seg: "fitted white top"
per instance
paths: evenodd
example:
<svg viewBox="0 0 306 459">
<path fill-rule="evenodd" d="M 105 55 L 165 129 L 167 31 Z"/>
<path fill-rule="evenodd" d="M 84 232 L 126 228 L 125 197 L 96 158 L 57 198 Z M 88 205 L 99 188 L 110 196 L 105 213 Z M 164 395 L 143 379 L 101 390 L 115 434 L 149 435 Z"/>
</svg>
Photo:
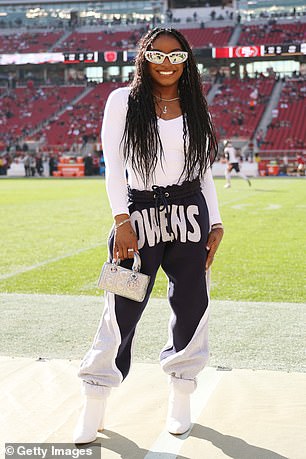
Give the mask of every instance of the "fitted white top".
<svg viewBox="0 0 306 459">
<path fill-rule="evenodd" d="M 125 213 L 129 215 L 127 193 L 127 182 L 132 189 L 145 190 L 151 190 L 152 185 L 165 186 L 182 183 L 184 179 L 180 179 L 184 164 L 183 121 L 182 116 L 169 120 L 158 119 L 158 129 L 164 152 L 161 162 L 159 158 L 153 175 L 146 187 L 142 179 L 132 168 L 129 162 L 125 163 L 121 143 L 125 125 L 128 99 L 130 88 L 118 88 L 110 94 L 105 107 L 101 136 L 106 170 L 106 186 L 113 216 Z M 211 225 L 221 222 L 216 192 L 210 167 L 208 168 L 201 182 L 202 191 L 207 203 Z"/>
</svg>

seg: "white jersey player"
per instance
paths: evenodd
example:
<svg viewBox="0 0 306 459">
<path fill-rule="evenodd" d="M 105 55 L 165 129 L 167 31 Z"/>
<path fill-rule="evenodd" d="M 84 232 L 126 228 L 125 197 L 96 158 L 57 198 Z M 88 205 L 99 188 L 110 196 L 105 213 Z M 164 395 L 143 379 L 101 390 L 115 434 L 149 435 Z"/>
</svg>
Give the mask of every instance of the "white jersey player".
<svg viewBox="0 0 306 459">
<path fill-rule="evenodd" d="M 234 169 L 238 176 L 239 176 L 248 182 L 249 186 L 251 186 L 251 182 L 247 177 L 247 176 L 240 171 L 239 162 L 239 160 L 237 156 L 237 152 L 235 148 L 230 141 L 225 141 L 224 156 L 225 154 L 226 164 L 227 164 L 225 172 L 225 177 L 226 181 L 225 188 L 230 188 L 231 186 L 231 173 Z"/>
</svg>

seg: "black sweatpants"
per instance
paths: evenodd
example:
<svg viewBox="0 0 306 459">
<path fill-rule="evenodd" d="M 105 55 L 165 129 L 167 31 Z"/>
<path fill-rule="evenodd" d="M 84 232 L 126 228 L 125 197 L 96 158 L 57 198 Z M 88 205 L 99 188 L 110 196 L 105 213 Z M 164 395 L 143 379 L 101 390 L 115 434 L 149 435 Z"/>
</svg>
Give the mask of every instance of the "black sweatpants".
<svg viewBox="0 0 306 459">
<path fill-rule="evenodd" d="M 172 200 L 168 207 L 157 211 L 152 203 L 134 202 L 129 207 L 132 224 L 138 236 L 138 246 L 142 264 L 141 272 L 151 276 L 150 282 L 145 299 L 140 303 L 106 292 L 105 297 L 105 308 L 92 346 L 83 359 L 79 373 L 89 392 L 99 390 L 99 386 L 117 387 L 127 375 L 131 364 L 131 351 L 136 327 L 149 299 L 158 269 L 161 265 L 168 278 L 168 297 L 172 312 L 169 323 L 169 338 L 160 355 L 162 369 L 168 374 L 181 379 L 193 379 L 205 365 L 208 359 L 208 328 L 209 296 L 205 266 L 207 253 L 206 246 L 209 229 L 209 218 L 207 206 L 201 190 L 190 196 Z M 114 231 L 112 230 L 109 240 L 109 257 L 112 258 Z M 121 265 L 130 268 L 133 262 L 131 259 L 122 261 Z"/>
</svg>

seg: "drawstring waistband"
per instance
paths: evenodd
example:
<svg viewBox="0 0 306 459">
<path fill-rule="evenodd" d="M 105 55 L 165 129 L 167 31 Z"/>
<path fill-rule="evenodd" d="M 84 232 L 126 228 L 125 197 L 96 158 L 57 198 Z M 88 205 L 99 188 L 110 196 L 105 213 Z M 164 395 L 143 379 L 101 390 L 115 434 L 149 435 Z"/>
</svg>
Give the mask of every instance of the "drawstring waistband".
<svg viewBox="0 0 306 459">
<path fill-rule="evenodd" d="M 164 188 L 159 186 L 153 185 L 152 187 L 153 193 L 153 197 L 155 201 L 155 216 L 159 226 L 160 228 L 160 212 L 164 210 L 166 210 L 167 223 L 167 228 L 168 234 L 172 237 L 173 232 L 171 224 L 170 212 L 171 208 L 169 207 L 169 203 L 167 199 L 170 195 L 168 191 L 164 191 Z"/>
<path fill-rule="evenodd" d="M 186 181 L 179 185 L 173 185 L 165 187 L 154 185 L 152 187 L 152 191 L 143 190 L 145 191 L 128 188 L 128 197 L 130 202 L 139 203 L 154 203 L 156 220 L 160 227 L 160 212 L 166 209 L 167 227 L 167 231 L 170 236 L 174 235 L 171 224 L 171 204 L 177 199 L 188 197 L 193 195 L 201 190 L 201 186 L 198 178 L 192 181 Z"/>
</svg>

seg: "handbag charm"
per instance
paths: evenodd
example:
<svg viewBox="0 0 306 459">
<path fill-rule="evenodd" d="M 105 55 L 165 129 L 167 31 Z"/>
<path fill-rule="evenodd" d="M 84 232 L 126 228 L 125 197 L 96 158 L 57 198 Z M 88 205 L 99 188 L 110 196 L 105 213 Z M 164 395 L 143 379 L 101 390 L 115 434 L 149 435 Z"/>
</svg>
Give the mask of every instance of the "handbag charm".
<svg viewBox="0 0 306 459">
<path fill-rule="evenodd" d="M 141 260 L 138 253 L 134 252 L 134 262 L 131 270 L 120 266 L 120 262 L 119 258 L 116 262 L 104 262 L 98 282 L 98 287 L 107 291 L 123 297 L 125 297 L 138 302 L 142 302 L 145 297 L 150 278 L 151 277 L 140 272 L 141 266 Z"/>
</svg>

